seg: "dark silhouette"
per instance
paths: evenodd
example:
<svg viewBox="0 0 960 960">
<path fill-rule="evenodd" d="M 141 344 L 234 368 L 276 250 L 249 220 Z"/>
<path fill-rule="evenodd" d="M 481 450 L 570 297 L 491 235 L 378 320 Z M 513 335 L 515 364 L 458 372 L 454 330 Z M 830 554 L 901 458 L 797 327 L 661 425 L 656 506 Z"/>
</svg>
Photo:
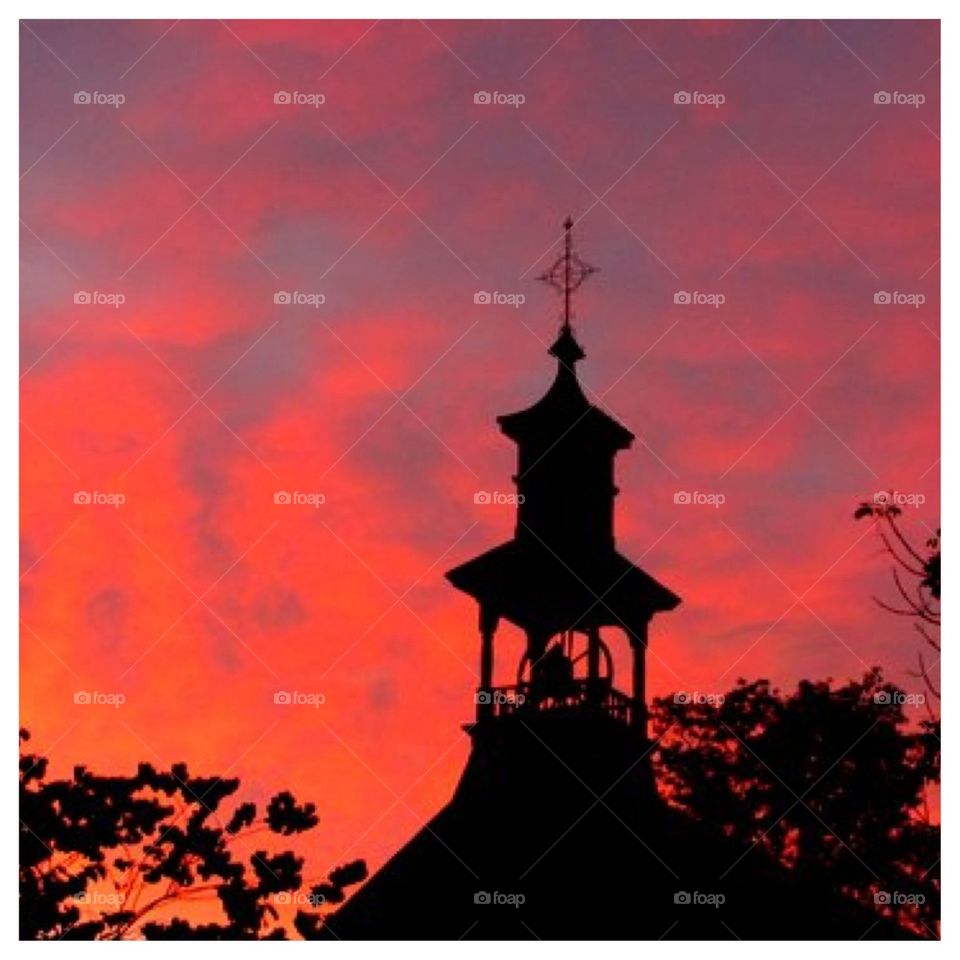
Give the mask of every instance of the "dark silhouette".
<svg viewBox="0 0 960 960">
<path fill-rule="evenodd" d="M 939 527 L 921 546 L 910 542 L 900 529 L 899 520 L 902 512 L 893 493 L 877 493 L 872 501 L 863 501 L 854 513 L 854 519 L 872 518 L 886 552 L 894 561 L 892 575 L 899 598 L 897 607 L 875 597 L 876 604 L 890 613 L 910 619 L 928 651 L 932 650 L 935 656 L 935 663 L 931 665 L 927 660 L 922 649 L 918 654 L 918 672 L 914 675 L 921 678 L 928 694 L 938 702 L 941 698 L 939 686 L 934 680 L 930 671 L 939 663 L 941 654 L 940 633 L 940 569 L 941 533 Z M 910 586 L 903 582 L 904 573 L 910 578 Z M 935 717 L 935 712 L 927 702 L 931 717 Z"/>
<path fill-rule="evenodd" d="M 518 445 L 517 516 L 514 538 L 447 573 L 450 582 L 478 602 L 481 648 L 475 739 L 503 710 L 497 707 L 522 701 L 527 710 L 562 704 L 593 712 L 619 713 L 636 732 L 639 743 L 645 736 L 645 654 L 650 620 L 656 612 L 674 609 L 680 598 L 617 552 L 614 539 L 614 457 L 635 439 L 627 429 L 586 399 L 574 367 L 585 356 L 572 331 L 571 295 L 594 270 L 572 251 L 572 220 L 566 220 L 563 253 L 543 278 L 562 293 L 564 306 L 560 334 L 548 352 L 558 360 L 555 381 L 542 398 L 527 409 L 497 418 L 503 432 Z M 516 686 L 493 688 L 494 635 L 501 617 L 520 627 L 526 635 L 526 652 L 518 668 Z M 613 688 L 612 659 L 599 631 L 617 627 L 627 636 L 634 659 L 631 696 Z"/>
<path fill-rule="evenodd" d="M 299 934 L 316 937 L 324 922 L 318 908 L 344 901 L 344 888 L 367 877 L 361 860 L 333 870 L 325 881 L 313 884 L 308 894 L 294 902 L 292 895 L 302 887 L 303 860 L 290 851 L 271 853 L 248 844 L 248 838 L 265 832 L 288 839 L 318 825 L 313 803 L 299 805 L 288 791 L 274 795 L 262 815 L 250 801 L 234 805 L 228 817 L 220 809 L 239 787 L 238 779 L 191 777 L 185 764 L 175 764 L 167 772 L 141 762 L 134 777 L 100 777 L 78 766 L 69 780 L 46 780 L 47 758 L 21 751 L 20 762 L 20 939 L 121 939 L 133 936 L 154 939 L 285 939 L 286 931 L 279 919 L 284 905 L 303 901 L 309 909 L 288 912 Z M 183 904 L 204 897 L 212 901 L 214 921 L 199 924 L 177 917 L 166 922 L 156 919 L 159 909 L 172 903 Z M 21 731 L 21 746 L 30 736 Z"/>
<path fill-rule="evenodd" d="M 478 601 L 481 669 L 469 761 L 450 802 L 328 920 L 327 936 L 369 939 L 748 939 L 848 939 L 926 936 L 919 911 L 903 926 L 900 915 L 871 903 L 870 892 L 894 895 L 926 883 L 910 873 L 931 867 L 919 845 L 910 861 L 910 842 L 933 844 L 932 834 L 906 828 L 927 768 L 911 752 L 912 773 L 901 772 L 907 741 L 892 716 L 878 711 L 876 733 L 860 729 L 870 712 L 858 697 L 809 685 L 798 703 L 785 705 L 762 684 L 736 694 L 728 711 L 670 715 L 660 700 L 654 727 L 665 744 L 650 741 L 644 685 L 648 626 L 655 613 L 674 609 L 680 598 L 617 552 L 613 533 L 614 456 L 630 445 L 633 435 L 585 397 L 574 367 L 585 356 L 571 329 L 571 295 L 593 270 L 573 252 L 568 218 L 562 254 L 545 277 L 563 296 L 562 326 L 551 351 L 559 366 L 545 397 L 526 410 L 498 418 L 502 431 L 518 444 L 517 519 L 514 538 L 447 573 L 452 584 Z M 840 842 L 872 852 L 884 842 L 883 830 L 902 832 L 884 856 L 879 882 L 904 881 L 891 891 L 875 887 L 824 840 L 814 845 L 809 821 L 790 806 L 806 803 L 839 821 Z M 735 773 L 722 769 L 725 725 L 779 770 L 788 762 L 797 793 L 780 810 L 770 806 L 782 793 L 742 755 Z M 494 683 L 494 635 L 501 617 L 523 629 L 527 641 L 513 683 Z M 600 630 L 622 630 L 633 653 L 629 692 L 615 687 L 612 656 Z M 899 781 L 893 797 L 871 804 L 864 793 L 886 789 L 890 777 Z M 749 710 L 763 706 L 770 730 L 747 727 Z M 654 767 L 665 777 L 666 800 L 655 786 Z M 785 743 L 791 748 L 778 757 L 770 753 Z M 837 724 L 818 738 L 819 724 Z"/>
<path fill-rule="evenodd" d="M 718 703 L 666 697 L 654 701 L 653 728 L 660 736 L 654 759 L 662 791 L 668 802 L 700 822 L 710 823 L 743 849 L 758 845 L 776 862 L 813 885 L 839 891 L 924 937 L 935 936 L 939 915 L 939 830 L 926 811 L 926 791 L 939 780 L 939 738 L 932 722 L 911 726 L 904 712 L 902 690 L 883 681 L 879 670 L 834 689 L 829 683 L 802 681 L 795 692 L 784 697 L 766 681 L 741 682 Z"/>
</svg>

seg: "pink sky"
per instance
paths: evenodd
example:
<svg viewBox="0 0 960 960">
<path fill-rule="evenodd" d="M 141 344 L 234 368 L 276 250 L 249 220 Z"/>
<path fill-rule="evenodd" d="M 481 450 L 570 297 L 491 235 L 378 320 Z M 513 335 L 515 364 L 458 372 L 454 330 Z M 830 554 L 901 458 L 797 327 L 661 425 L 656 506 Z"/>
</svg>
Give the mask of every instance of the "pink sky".
<svg viewBox="0 0 960 960">
<path fill-rule="evenodd" d="M 893 589 L 877 538 L 851 518 L 857 502 L 889 488 L 925 498 L 904 513 L 908 531 L 924 539 L 938 525 L 939 29 L 935 22 L 378 22 L 31 22 L 22 31 L 22 617 L 22 720 L 62 774 L 74 761 L 118 773 L 143 759 L 240 776 L 254 798 L 288 786 L 320 806 L 321 829 L 303 845 L 317 874 L 352 855 L 379 864 L 446 800 L 465 760 L 478 653 L 473 604 L 446 584 L 442 572 L 512 535 L 511 508 L 473 504 L 476 490 L 510 492 L 514 450 L 493 419 L 530 404 L 548 386 L 558 304 L 533 277 L 550 261 L 569 212 L 584 256 L 603 271 L 582 290 L 575 329 L 589 356 L 579 367 L 589 393 L 638 437 L 619 459 L 618 546 L 684 599 L 652 625 L 649 692 L 726 690 L 739 677 L 846 679 L 877 663 L 909 690 L 916 649 L 909 626 L 878 610 L 870 597 Z M 323 693 L 322 708 L 274 706 L 275 690 Z M 74 705 L 76 690 L 124 694 L 122 708 Z M 324 494 L 322 507 L 273 504 L 276 490 Z M 721 507 L 674 504 L 677 490 L 724 495 Z M 519 307 L 474 304 L 477 291 L 524 295 Z M 75 492 L 123 493 L 124 505 L 74 504 Z M 324 295 L 322 306 L 274 304 L 276 291 Z M 679 292 L 723 295 L 722 306 L 675 304 Z M 323 95 L 323 105 L 274 103 L 276 92 Z M 523 96 L 521 105 L 474 103 L 477 91 Z M 673 102 L 678 91 L 724 97 L 722 104 Z M 123 104 L 73 102 L 79 93 L 119 95 Z M 116 301 L 75 305 L 78 291 Z"/>
</svg>

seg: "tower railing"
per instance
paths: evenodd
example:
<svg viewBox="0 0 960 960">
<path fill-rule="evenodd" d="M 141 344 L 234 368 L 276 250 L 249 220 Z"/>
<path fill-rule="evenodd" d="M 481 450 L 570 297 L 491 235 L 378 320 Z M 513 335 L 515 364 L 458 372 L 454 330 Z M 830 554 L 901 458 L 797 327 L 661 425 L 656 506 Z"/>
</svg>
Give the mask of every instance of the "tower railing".
<svg viewBox="0 0 960 960">
<path fill-rule="evenodd" d="M 500 718 L 528 713 L 555 712 L 583 713 L 593 710 L 629 725 L 633 715 L 633 701 L 627 695 L 608 684 L 595 684 L 584 678 L 577 678 L 570 681 L 562 692 L 553 692 L 546 694 L 539 692 L 534 684 L 527 683 L 494 687 L 489 690 L 477 691 L 477 703 L 485 706 L 484 712 L 488 718 Z"/>
</svg>

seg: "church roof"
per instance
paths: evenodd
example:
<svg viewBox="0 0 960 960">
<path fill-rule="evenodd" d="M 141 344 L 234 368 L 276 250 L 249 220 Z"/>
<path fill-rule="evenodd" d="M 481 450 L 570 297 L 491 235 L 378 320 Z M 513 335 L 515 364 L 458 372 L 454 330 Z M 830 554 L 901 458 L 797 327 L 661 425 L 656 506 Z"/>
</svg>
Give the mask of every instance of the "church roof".
<svg viewBox="0 0 960 960">
<path fill-rule="evenodd" d="M 452 800 L 327 920 L 325 939 L 366 940 L 542 939 L 547 940 L 916 939 L 893 920 L 773 861 L 761 844 L 736 843 L 717 826 L 687 817 L 658 796 L 649 777 L 649 766 L 627 729 L 606 723 L 603 717 L 576 720 L 576 736 L 565 725 L 573 719 L 543 711 L 505 727 L 475 728 L 472 754 Z M 722 908 L 692 904 L 685 890 L 723 894 Z"/>
<path fill-rule="evenodd" d="M 593 626 L 614 626 L 641 622 L 655 612 L 671 610 L 680 603 L 679 597 L 614 549 L 584 559 L 576 570 L 545 545 L 530 539 L 515 539 L 502 544 L 447 572 L 446 576 L 452 584 L 521 627 L 554 622 L 557 630 Z"/>
<path fill-rule="evenodd" d="M 558 368 L 554 381 L 542 398 L 526 409 L 510 414 L 502 415 L 497 418 L 503 432 L 518 443 L 530 439 L 559 437 L 576 427 L 606 442 L 615 449 L 625 449 L 635 439 L 633 434 L 612 417 L 588 400 L 577 377 L 574 364 L 585 356 L 570 327 L 565 325 L 549 352 L 558 358 Z"/>
</svg>

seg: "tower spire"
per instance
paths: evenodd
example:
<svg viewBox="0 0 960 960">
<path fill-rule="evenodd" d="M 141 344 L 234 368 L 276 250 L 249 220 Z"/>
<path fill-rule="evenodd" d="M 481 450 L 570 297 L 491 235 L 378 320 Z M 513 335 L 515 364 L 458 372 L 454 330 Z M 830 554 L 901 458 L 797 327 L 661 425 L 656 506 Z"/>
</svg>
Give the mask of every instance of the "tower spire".
<svg viewBox="0 0 960 960">
<path fill-rule="evenodd" d="M 548 352 L 557 357 L 563 366 L 569 366 L 586 356 L 574 337 L 571 322 L 573 316 L 572 303 L 572 296 L 590 275 L 597 272 L 597 268 L 585 262 L 573 249 L 572 229 L 575 223 L 569 215 L 564 222 L 563 250 L 547 271 L 537 278 L 553 287 L 562 298 L 563 304 L 562 321 L 559 336 Z"/>
</svg>

